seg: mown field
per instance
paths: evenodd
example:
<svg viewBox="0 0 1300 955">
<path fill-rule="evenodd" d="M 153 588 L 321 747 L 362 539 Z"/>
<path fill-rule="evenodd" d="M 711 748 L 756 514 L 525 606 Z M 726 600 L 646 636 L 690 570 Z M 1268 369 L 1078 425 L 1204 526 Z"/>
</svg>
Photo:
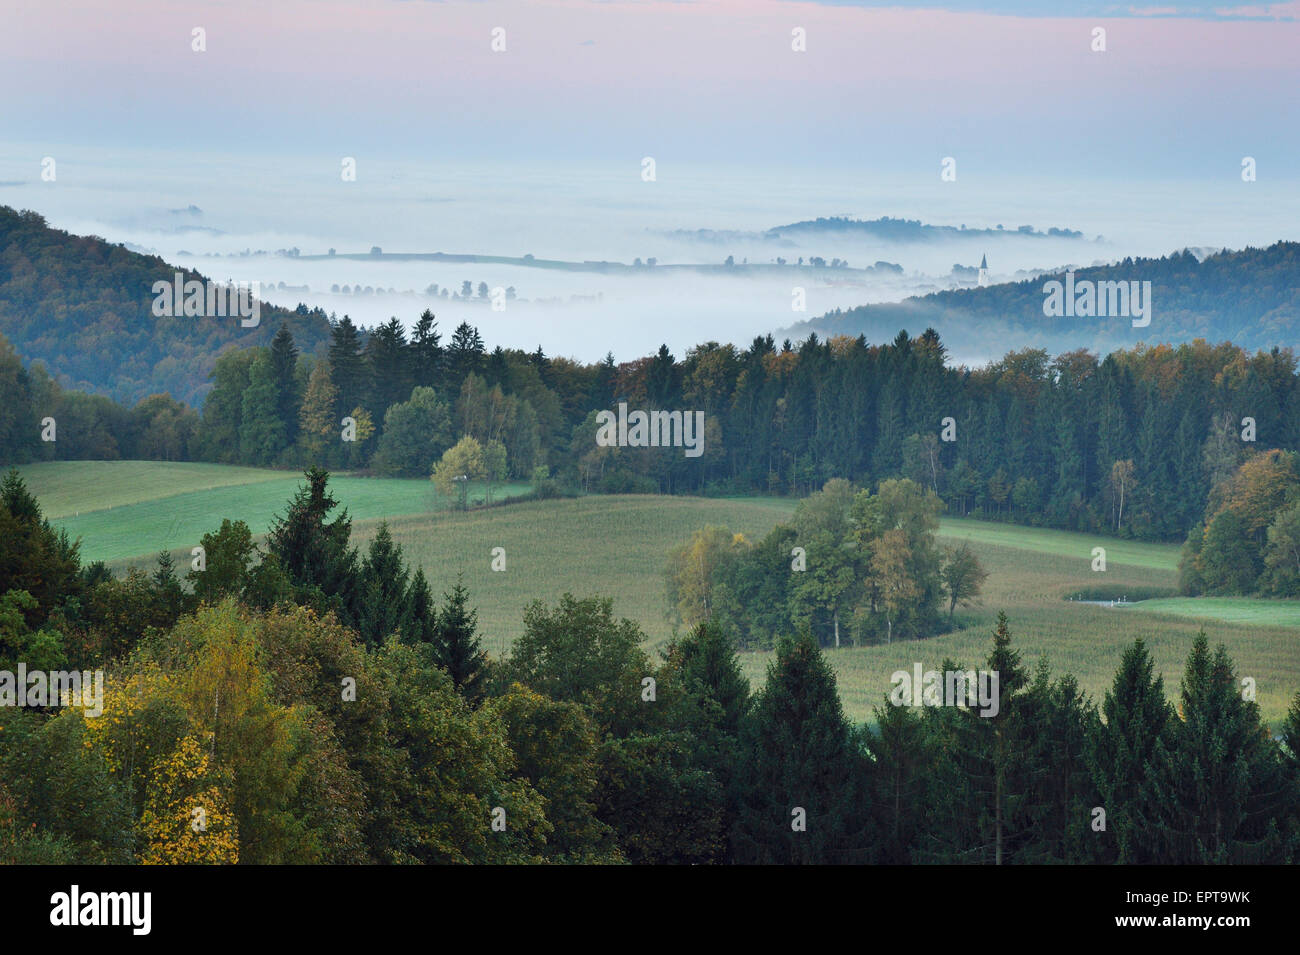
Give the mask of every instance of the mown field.
<svg viewBox="0 0 1300 955">
<path fill-rule="evenodd" d="M 266 532 L 274 515 L 283 514 L 287 503 L 304 481 L 298 472 L 202 464 L 150 462 L 49 462 L 20 468 L 29 487 L 37 494 L 48 517 L 74 537 L 81 537 L 83 561 L 103 560 L 117 572 L 132 563 L 151 562 L 161 549 L 187 554 L 203 534 L 218 528 L 223 518 L 244 520 L 256 536 Z M 347 508 L 355 521 L 426 513 L 449 508 L 451 501 L 438 493 L 430 481 L 355 477 L 345 473 L 332 476 L 330 485 L 337 500 Z M 529 491 L 527 484 L 509 484 L 493 488 L 494 499 Z M 482 497 L 481 485 L 471 488 L 471 497 Z"/>
<path fill-rule="evenodd" d="M 977 667 L 987 654 L 996 611 L 1005 610 L 1027 666 L 1046 655 L 1055 672 L 1072 671 L 1086 690 L 1100 700 L 1127 643 L 1144 636 L 1173 696 L 1190 642 L 1200 627 L 1229 648 L 1241 675 L 1256 678 L 1263 715 L 1276 726 L 1300 685 L 1300 602 L 1171 598 L 1113 608 L 1067 601 L 1078 592 L 1172 591 L 1176 581 L 1177 546 L 1142 544 L 1089 535 L 961 519 L 943 519 L 940 532 L 945 541 L 967 540 L 990 573 L 982 605 L 957 613 L 965 629 L 949 635 L 887 646 L 828 649 L 848 715 L 865 721 L 890 689 L 890 673 L 920 664 L 938 669 L 946 657 Z M 462 572 L 478 610 L 487 648 L 502 653 L 522 630 L 522 608 L 533 598 L 553 602 L 563 593 L 612 596 L 617 614 L 638 621 L 652 650 L 670 638 L 663 574 L 667 552 L 705 524 L 725 525 L 755 539 L 791 513 L 794 502 L 767 498 L 715 499 L 624 496 L 522 503 L 465 513 L 450 510 L 427 481 L 382 480 L 339 475 L 331 480 L 335 495 L 355 516 L 354 537 L 362 546 L 386 517 L 409 562 L 421 564 L 436 591 L 448 587 Z M 118 573 L 131 563 L 150 566 L 157 551 L 166 545 L 188 564 L 188 549 L 225 517 L 243 519 L 259 534 L 283 508 L 301 480 L 290 472 L 205 465 L 107 462 L 41 464 L 23 470 L 53 520 L 81 538 L 88 559 L 105 559 Z M 760 684 L 771 654 L 750 652 L 741 656 L 750 681 Z M 1090 570 L 1095 545 L 1107 548 L 1107 572 Z M 489 569 L 494 547 L 506 548 L 506 572 Z"/>
</svg>

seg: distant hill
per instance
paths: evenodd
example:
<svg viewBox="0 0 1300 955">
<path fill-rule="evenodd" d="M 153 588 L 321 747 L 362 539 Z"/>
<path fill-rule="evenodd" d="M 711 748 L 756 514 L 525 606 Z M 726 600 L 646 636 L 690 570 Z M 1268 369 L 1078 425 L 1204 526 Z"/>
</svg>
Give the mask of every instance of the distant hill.
<svg viewBox="0 0 1300 955">
<path fill-rule="evenodd" d="M 973 228 L 933 225 L 919 221 L 886 216 L 870 220 L 840 216 L 819 218 L 781 225 L 762 231 L 721 230 L 705 229 L 688 230 L 680 229 L 663 233 L 671 237 L 716 243 L 755 240 L 784 243 L 793 247 L 798 239 L 830 237 L 861 237 L 896 243 L 920 243 L 945 240 L 1002 238 L 1013 237 L 1084 239 L 1082 231 L 1051 227 L 1044 231 L 1025 224 L 1013 229 L 993 228 Z"/>
<path fill-rule="evenodd" d="M 237 318 L 157 318 L 152 313 L 154 281 L 171 281 L 178 270 L 189 280 L 206 278 L 195 272 L 175 268 L 156 256 L 143 255 L 96 237 L 75 236 L 48 226 L 41 215 L 0 205 L 0 330 L 27 360 L 40 360 L 65 388 L 107 395 L 130 405 L 151 393 L 166 392 L 197 407 L 210 387 L 207 378 L 217 355 L 228 346 L 268 345 L 282 321 L 287 322 L 300 350 L 310 354 L 329 341 L 329 320 L 324 312 L 303 307 L 293 311 L 262 303 L 258 327 L 244 329 Z"/>
<path fill-rule="evenodd" d="M 1176 343 L 1201 338 L 1213 341 L 1229 340 L 1249 350 L 1300 345 L 1300 242 L 1279 242 L 1267 248 L 1220 252 L 1201 259 L 1187 250 L 1159 258 L 1126 259 L 1114 265 L 1075 269 L 1074 282 L 1151 281 L 1151 321 L 1147 327 L 1133 327 L 1130 317 L 1049 316 L 1044 313 L 1045 283 L 1065 280 L 1065 272 L 1047 273 L 1030 280 L 981 288 L 942 291 L 897 302 L 833 311 L 782 331 L 796 339 L 810 334 L 865 336 L 871 341 L 890 341 L 901 327 L 916 333 L 933 326 L 954 354 L 988 353 L 1001 356 L 1008 348 L 1043 347 L 1055 352 L 1084 347 L 1103 353 L 1145 342 Z"/>
<path fill-rule="evenodd" d="M 767 231 L 766 236 L 773 238 L 788 238 L 809 234 L 840 234 L 861 235 L 892 242 L 918 242 L 961 238 L 1020 237 L 1082 239 L 1084 235 L 1079 231 L 1052 227 L 1043 232 L 1029 225 L 1022 225 L 1014 229 L 990 228 L 970 229 L 927 224 L 920 221 L 886 217 L 873 220 L 865 220 L 848 217 L 823 217 L 775 227 Z"/>
</svg>

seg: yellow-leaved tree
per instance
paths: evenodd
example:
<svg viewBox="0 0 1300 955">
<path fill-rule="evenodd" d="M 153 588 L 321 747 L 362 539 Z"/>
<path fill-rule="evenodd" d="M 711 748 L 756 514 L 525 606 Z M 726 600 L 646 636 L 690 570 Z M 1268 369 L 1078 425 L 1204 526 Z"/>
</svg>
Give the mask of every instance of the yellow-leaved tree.
<svg viewBox="0 0 1300 955">
<path fill-rule="evenodd" d="M 235 864 L 239 857 L 238 825 L 222 785 L 200 740 L 194 735 L 187 735 L 179 741 L 173 752 L 159 763 L 147 792 L 145 806 L 137 828 L 140 847 L 139 861 L 144 864 Z"/>
</svg>

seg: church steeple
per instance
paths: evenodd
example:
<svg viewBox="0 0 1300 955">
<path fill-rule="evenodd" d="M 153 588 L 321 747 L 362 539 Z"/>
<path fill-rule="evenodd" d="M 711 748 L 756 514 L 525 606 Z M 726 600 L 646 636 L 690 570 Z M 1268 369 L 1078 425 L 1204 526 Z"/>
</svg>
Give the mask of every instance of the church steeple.
<svg viewBox="0 0 1300 955">
<path fill-rule="evenodd" d="M 979 268 L 977 284 L 981 287 L 985 287 L 989 284 L 988 275 L 987 257 L 985 253 L 982 257 L 981 263 Z"/>
</svg>

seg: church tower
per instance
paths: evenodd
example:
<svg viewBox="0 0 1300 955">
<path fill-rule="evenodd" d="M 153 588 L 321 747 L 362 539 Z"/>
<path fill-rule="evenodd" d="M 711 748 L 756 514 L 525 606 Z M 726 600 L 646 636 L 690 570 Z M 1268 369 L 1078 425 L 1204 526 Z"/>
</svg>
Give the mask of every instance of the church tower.
<svg viewBox="0 0 1300 955">
<path fill-rule="evenodd" d="M 989 283 L 988 274 L 987 259 L 986 255 L 983 255 L 979 269 L 977 283 L 979 287 L 986 287 Z"/>
</svg>

